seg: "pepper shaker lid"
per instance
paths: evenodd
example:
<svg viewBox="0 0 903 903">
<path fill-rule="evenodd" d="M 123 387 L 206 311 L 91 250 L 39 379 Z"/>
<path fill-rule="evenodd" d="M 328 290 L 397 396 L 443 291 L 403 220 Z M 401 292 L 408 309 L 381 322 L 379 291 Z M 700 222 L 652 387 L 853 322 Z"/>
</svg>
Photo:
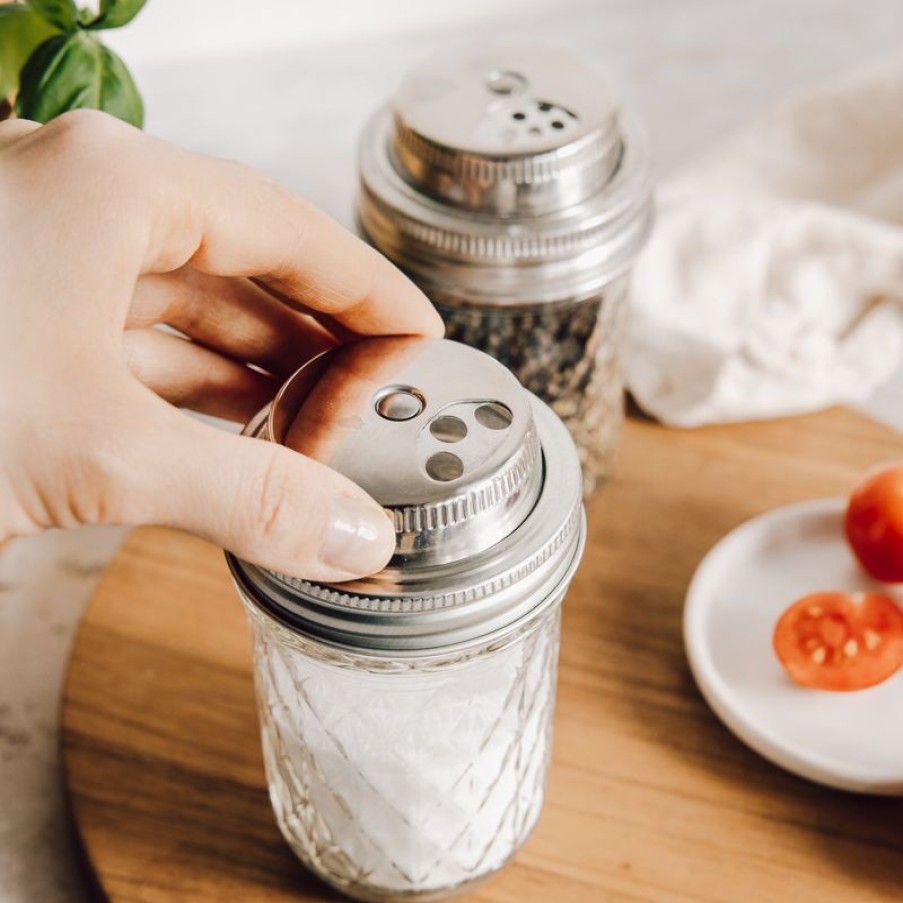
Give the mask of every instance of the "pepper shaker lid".
<svg viewBox="0 0 903 903">
<path fill-rule="evenodd" d="M 652 212 L 649 155 L 644 133 L 635 118 L 621 111 L 597 71 L 558 48 L 525 45 L 455 49 L 431 58 L 404 79 L 393 100 L 374 114 L 362 133 L 358 151 L 360 186 L 358 220 L 363 235 L 442 303 L 502 307 L 591 297 L 629 269 L 649 233 Z"/>
<path fill-rule="evenodd" d="M 617 108 L 605 82 L 594 70 L 558 48 L 517 46 L 439 54 L 413 70 L 403 81 L 394 99 L 393 163 L 411 186 L 452 206 L 499 215 L 546 213 L 584 199 L 605 184 L 612 176 L 620 158 L 621 142 Z"/>
</svg>

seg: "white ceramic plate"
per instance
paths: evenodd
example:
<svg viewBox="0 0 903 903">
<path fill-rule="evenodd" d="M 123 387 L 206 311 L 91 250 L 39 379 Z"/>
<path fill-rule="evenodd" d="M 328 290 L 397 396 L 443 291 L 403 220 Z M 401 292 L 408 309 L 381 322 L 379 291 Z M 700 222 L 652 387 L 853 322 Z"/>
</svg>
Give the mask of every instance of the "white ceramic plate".
<svg viewBox="0 0 903 903">
<path fill-rule="evenodd" d="M 852 557 L 843 537 L 843 499 L 824 499 L 777 509 L 744 523 L 717 543 L 700 564 L 689 587 L 684 614 L 684 641 L 692 670 L 703 695 L 720 719 L 745 743 L 772 762 L 799 775 L 836 788 L 868 793 L 903 795 L 903 670 L 879 686 L 846 694 L 801 688 L 791 681 L 774 655 L 771 642 L 774 625 L 785 608 L 798 598 L 811 592 L 877 590 L 903 600 L 900 594 L 868 578 Z"/>
</svg>

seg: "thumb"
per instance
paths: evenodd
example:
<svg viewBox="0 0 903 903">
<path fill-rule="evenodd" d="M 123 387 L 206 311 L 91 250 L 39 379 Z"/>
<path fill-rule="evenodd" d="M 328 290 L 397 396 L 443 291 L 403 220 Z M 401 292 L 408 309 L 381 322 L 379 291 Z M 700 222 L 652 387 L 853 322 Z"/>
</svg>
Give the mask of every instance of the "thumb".
<svg viewBox="0 0 903 903">
<path fill-rule="evenodd" d="M 224 433 L 166 407 L 155 412 L 153 461 L 140 470 L 148 477 L 147 485 L 138 490 L 144 498 L 139 505 L 142 520 L 176 527 L 204 537 L 252 563 L 289 575 L 322 582 L 337 582 L 372 574 L 386 565 L 396 545 L 394 530 L 389 514 L 358 486 L 326 466 L 275 443 Z"/>
</svg>

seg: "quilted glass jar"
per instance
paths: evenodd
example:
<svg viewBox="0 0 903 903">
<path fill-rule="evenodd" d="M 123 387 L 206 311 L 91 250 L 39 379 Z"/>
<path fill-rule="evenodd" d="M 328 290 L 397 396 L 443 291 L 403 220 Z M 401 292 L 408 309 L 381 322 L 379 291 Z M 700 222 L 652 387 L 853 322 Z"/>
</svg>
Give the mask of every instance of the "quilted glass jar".
<svg viewBox="0 0 903 903">
<path fill-rule="evenodd" d="M 281 831 L 300 860 L 329 883 L 360 899 L 377 900 L 456 892 L 500 869 L 525 842 L 541 811 L 550 750 L 559 632 L 559 609 L 556 604 L 505 638 L 464 651 L 416 656 L 399 662 L 326 647 L 285 629 L 251 605 L 256 680 L 265 764 L 273 807 Z"/>
<path fill-rule="evenodd" d="M 363 580 L 327 586 L 279 574 L 227 556 L 252 626 L 256 685 L 267 779 L 277 823 L 290 846 L 313 872 L 348 895 L 365 900 L 432 900 L 455 894 L 500 869 L 524 843 L 540 814 L 550 753 L 561 604 L 582 551 L 585 533 L 580 469 L 573 443 L 559 419 L 493 358 L 447 339 L 385 338 L 365 340 L 319 356 L 291 377 L 272 404 L 249 424 L 245 433 L 313 454 L 360 484 L 389 510 L 396 524 L 396 552 L 386 570 Z"/>
</svg>

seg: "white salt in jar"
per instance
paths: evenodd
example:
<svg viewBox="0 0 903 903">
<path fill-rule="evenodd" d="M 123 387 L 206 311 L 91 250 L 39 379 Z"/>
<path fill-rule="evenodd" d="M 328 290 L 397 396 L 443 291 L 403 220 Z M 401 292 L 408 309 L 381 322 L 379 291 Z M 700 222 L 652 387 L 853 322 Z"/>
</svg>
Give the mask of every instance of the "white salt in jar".
<svg viewBox="0 0 903 903">
<path fill-rule="evenodd" d="M 505 368 L 481 352 L 452 342 L 417 338 L 368 339 L 318 357 L 295 374 L 245 432 L 315 456 L 359 483 L 393 513 L 398 547 L 388 569 L 365 580 L 330 587 L 278 575 L 228 557 L 252 625 L 257 689 L 267 776 L 278 825 L 294 851 L 312 871 L 349 895 L 365 900 L 436 899 L 458 892 L 501 868 L 524 843 L 540 814 L 550 751 L 561 603 L 582 550 L 584 535 L 580 469 L 569 433 L 549 408 L 525 391 Z"/>
</svg>

